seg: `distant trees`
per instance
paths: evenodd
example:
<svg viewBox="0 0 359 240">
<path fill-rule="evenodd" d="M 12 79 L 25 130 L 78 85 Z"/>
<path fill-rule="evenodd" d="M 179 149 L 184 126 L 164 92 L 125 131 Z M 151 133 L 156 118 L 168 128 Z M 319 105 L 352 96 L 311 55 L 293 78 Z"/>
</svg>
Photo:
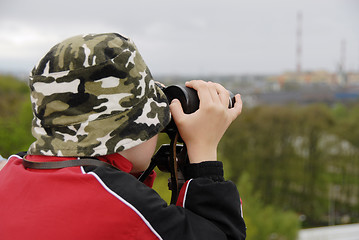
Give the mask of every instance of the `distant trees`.
<svg viewBox="0 0 359 240">
<path fill-rule="evenodd" d="M 247 226 L 247 239 L 250 240 L 264 239 L 275 240 L 297 240 L 297 233 L 301 226 L 300 225 L 299 216 L 293 211 L 285 210 L 272 204 L 266 204 L 264 203 L 260 193 L 256 191 L 255 186 L 248 173 L 243 173 L 240 178 L 237 184 L 243 203 L 244 218 Z"/>
<path fill-rule="evenodd" d="M 359 119 L 359 107 L 338 105 L 332 108 L 322 104 L 314 104 L 305 106 L 262 106 L 250 109 L 245 109 L 239 119 L 234 122 L 221 143 L 220 150 L 232 170 L 230 177 L 233 181 L 238 181 L 242 174 L 248 174 L 250 181 L 254 187 L 254 191 L 260 195 L 263 202 L 284 210 L 291 210 L 306 216 L 303 226 L 310 227 L 337 223 L 358 222 L 359 164 L 359 137 L 357 123 Z"/>
<path fill-rule="evenodd" d="M 26 151 L 30 145 L 34 140 L 31 133 L 31 127 L 32 115 L 29 91 L 27 84 L 11 76 L 0 76 L 0 149 L 0 153 L 3 157 L 7 157 L 12 154 L 22 151 Z"/>
</svg>

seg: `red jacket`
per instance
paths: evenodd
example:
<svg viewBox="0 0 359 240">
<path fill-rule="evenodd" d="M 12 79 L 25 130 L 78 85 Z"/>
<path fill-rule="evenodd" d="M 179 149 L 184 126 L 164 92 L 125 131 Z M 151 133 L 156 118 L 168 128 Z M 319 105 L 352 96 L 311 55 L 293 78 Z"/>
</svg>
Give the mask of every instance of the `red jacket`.
<svg viewBox="0 0 359 240">
<path fill-rule="evenodd" d="M 176 239 L 245 239 L 245 226 L 241 213 L 241 206 L 238 193 L 234 184 L 223 180 L 223 170 L 220 162 L 197 164 L 188 167 L 186 179 L 190 178 L 182 188 L 178 202 L 179 206 L 169 205 L 151 188 L 155 173 L 145 180 L 146 186 L 129 173 L 133 165 L 129 161 L 118 154 L 98 158 L 118 167 L 121 171 L 107 167 L 71 167 L 53 170 L 24 169 L 21 156 L 12 155 L 8 162 L 0 172 L 0 236 L 1 240 L 76 239 Z M 51 161 L 68 160 L 72 158 L 37 156 L 26 156 L 29 161 Z"/>
</svg>

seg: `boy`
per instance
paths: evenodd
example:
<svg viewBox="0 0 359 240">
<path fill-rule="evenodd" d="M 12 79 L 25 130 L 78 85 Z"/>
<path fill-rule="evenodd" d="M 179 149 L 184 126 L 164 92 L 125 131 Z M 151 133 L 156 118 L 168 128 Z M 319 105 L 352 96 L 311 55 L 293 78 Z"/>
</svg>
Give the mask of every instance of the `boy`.
<svg viewBox="0 0 359 240">
<path fill-rule="evenodd" d="M 185 239 L 245 239 L 245 226 L 242 216 L 239 196 L 234 183 L 224 181 L 222 163 L 217 161 L 217 145 L 229 125 L 241 112 L 241 99 L 237 94 L 234 108 L 228 109 L 228 93 L 221 85 L 197 80 L 185 84 L 197 90 L 200 100 L 200 108 L 193 114 L 184 114 L 180 103 L 176 99 L 169 105 L 163 92 L 156 86 L 146 65 L 132 41 L 118 34 L 109 34 L 76 36 L 56 45 L 44 56 L 33 70 L 29 82 L 34 115 L 32 132 L 36 140 L 30 147 L 26 156 L 13 155 L 0 173 L 0 239 Z M 158 134 L 170 121 L 170 112 L 188 149 L 189 162 L 184 174 L 187 181 L 183 186 L 176 206 L 167 204 L 150 188 L 155 176 L 154 172 L 142 183 L 133 177 L 147 168 L 155 149 Z M 91 165 L 69 166 L 56 169 L 32 169 L 23 160 L 43 164 L 62 164 L 72 160 L 79 163 L 84 158 L 94 158 L 96 163 L 106 162 L 117 168 Z"/>
</svg>

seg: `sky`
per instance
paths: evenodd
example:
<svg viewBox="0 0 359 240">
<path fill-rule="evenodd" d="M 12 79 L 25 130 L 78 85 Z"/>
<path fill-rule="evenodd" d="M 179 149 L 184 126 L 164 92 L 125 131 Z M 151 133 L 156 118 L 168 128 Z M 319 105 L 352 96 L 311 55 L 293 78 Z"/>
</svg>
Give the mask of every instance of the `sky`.
<svg viewBox="0 0 359 240">
<path fill-rule="evenodd" d="M 59 42 L 74 35 L 93 33 L 116 32 L 132 38 L 154 76 L 162 74 L 190 75 L 231 74 L 276 74 L 286 71 L 296 71 L 297 15 L 300 11 L 302 15 L 302 33 L 301 38 L 302 52 L 300 60 L 303 71 L 325 70 L 335 72 L 341 59 L 344 59 L 344 68 L 349 71 L 359 71 L 359 0 L 223 0 L 219 1 L 209 0 L 126 0 L 102 0 L 98 1 L 68 0 L 55 1 L 47 0 L 0 0 L 0 72 L 30 72 L 33 67 L 50 48 Z M 341 51 L 344 41 L 346 50 Z"/>
</svg>

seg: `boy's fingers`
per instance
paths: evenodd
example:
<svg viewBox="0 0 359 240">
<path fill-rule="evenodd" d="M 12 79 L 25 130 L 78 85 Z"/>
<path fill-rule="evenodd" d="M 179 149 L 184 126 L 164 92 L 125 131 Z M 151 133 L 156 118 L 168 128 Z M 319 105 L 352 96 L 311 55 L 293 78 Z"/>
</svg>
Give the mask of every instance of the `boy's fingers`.
<svg viewBox="0 0 359 240">
<path fill-rule="evenodd" d="M 175 121 L 181 119 L 184 115 L 184 114 L 180 101 L 177 99 L 173 99 L 169 107 L 170 107 L 170 110 L 173 117 Z"/>
<path fill-rule="evenodd" d="M 193 81 L 186 82 L 186 86 L 192 88 L 196 90 L 199 98 L 200 100 L 200 105 L 202 105 L 206 103 L 208 103 L 213 100 L 212 99 L 210 91 L 206 82 L 202 80 L 191 80 Z"/>
<path fill-rule="evenodd" d="M 198 93 L 199 98 L 206 99 L 207 102 L 211 100 L 214 102 L 218 103 L 219 102 L 223 104 L 224 105 L 228 106 L 229 100 L 229 92 L 220 84 L 212 82 L 206 82 L 202 80 L 193 80 L 186 83 L 186 86 L 195 89 Z"/>
<path fill-rule="evenodd" d="M 187 81 L 186 84 L 186 86 L 190 87 L 195 88 L 195 86 L 197 86 L 201 84 L 203 84 L 206 82 L 202 80 L 190 80 L 192 81 Z"/>
<path fill-rule="evenodd" d="M 233 108 L 229 109 L 230 115 L 231 113 L 232 121 L 237 118 L 240 114 L 242 110 L 242 105 L 243 105 L 240 94 L 236 94 L 235 97 L 235 103 Z"/>
<path fill-rule="evenodd" d="M 202 80 L 191 80 L 193 81 L 186 82 L 186 86 L 195 89 L 197 92 L 200 100 L 200 104 L 204 104 L 206 103 L 213 102 L 218 104 L 220 103 L 228 108 L 230 94 L 229 93 L 223 86 L 217 83 L 210 82 L 206 82 Z M 228 110 L 230 117 L 232 121 L 237 118 L 240 114 L 242 110 L 242 102 L 240 94 L 238 94 L 234 97 L 236 101 L 233 108 L 229 109 Z"/>
<path fill-rule="evenodd" d="M 228 90 L 221 85 L 222 84 L 214 83 L 215 89 L 216 87 L 217 95 L 220 101 L 224 106 L 228 106 L 229 102 L 229 96 L 230 98 Z"/>
<path fill-rule="evenodd" d="M 219 95 L 216 85 L 214 83 L 210 83 L 207 85 L 212 99 L 214 103 L 215 102 L 217 105 L 219 101 L 219 96 L 217 95 Z"/>
</svg>

